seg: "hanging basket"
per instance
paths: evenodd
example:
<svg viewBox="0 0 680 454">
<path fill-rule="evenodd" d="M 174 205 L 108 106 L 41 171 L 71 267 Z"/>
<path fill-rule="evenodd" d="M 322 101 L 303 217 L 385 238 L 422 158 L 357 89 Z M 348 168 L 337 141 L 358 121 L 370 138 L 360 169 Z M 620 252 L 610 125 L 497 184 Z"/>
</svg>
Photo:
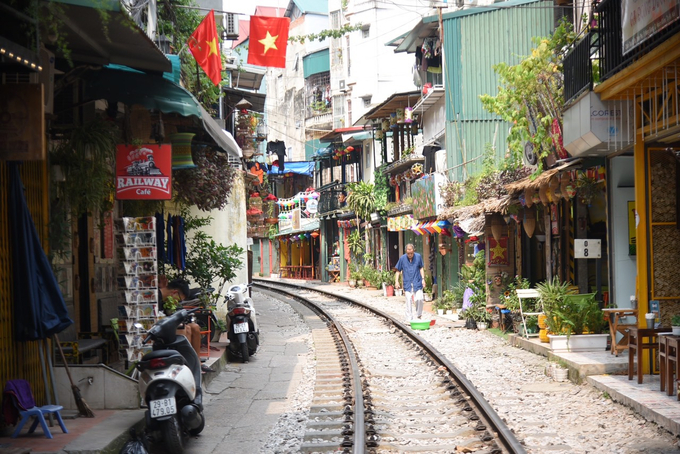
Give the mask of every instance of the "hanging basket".
<svg viewBox="0 0 680 454">
<path fill-rule="evenodd" d="M 525 208 L 524 213 L 524 218 L 523 223 L 524 229 L 528 237 L 532 238 L 535 230 L 536 224 L 536 214 L 534 208 Z"/>
<path fill-rule="evenodd" d="M 193 168 L 197 167 L 193 161 L 191 150 L 191 142 L 195 134 L 193 133 L 175 133 L 168 137 L 172 144 L 172 170 Z"/>
</svg>

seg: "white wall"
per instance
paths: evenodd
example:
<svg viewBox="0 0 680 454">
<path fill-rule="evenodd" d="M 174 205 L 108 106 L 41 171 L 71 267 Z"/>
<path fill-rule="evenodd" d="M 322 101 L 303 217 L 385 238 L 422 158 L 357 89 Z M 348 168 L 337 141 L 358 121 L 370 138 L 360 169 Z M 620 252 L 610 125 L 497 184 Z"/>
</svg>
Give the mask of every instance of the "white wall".
<svg viewBox="0 0 680 454">
<path fill-rule="evenodd" d="M 414 112 L 415 114 L 419 114 L 423 118 L 422 125 L 422 133 L 423 143 L 426 144 L 430 143 L 441 136 L 445 133 L 446 118 L 445 105 L 445 96 L 442 96 L 436 103 L 427 110 Z M 442 146 L 444 146 L 445 141 L 440 141 Z"/>
<path fill-rule="evenodd" d="M 242 248 L 245 251 L 241 258 L 244 266 L 236 272 L 236 277 L 231 283 L 226 285 L 223 294 L 226 294 L 226 289 L 232 284 L 248 282 L 247 267 L 247 247 L 246 243 L 247 239 L 247 222 L 245 213 L 246 209 L 246 202 L 244 173 L 240 172 L 234 179 L 233 186 L 227 206 L 222 210 L 213 210 L 209 212 L 200 211 L 195 207 L 192 208 L 191 215 L 202 217 L 211 216 L 213 220 L 210 225 L 205 227 L 204 230 L 209 236 L 212 236 L 216 243 L 227 246 L 235 244 Z M 226 314 L 226 304 L 223 308 L 217 307 L 218 318 L 223 319 Z"/>
<path fill-rule="evenodd" d="M 610 207 L 610 265 L 611 269 L 610 284 L 610 301 L 620 307 L 630 307 L 630 295 L 635 295 L 636 273 L 636 256 L 628 256 L 628 201 L 634 201 L 634 168 L 633 157 L 622 156 L 613 158 L 610 162 L 609 175 Z"/>
</svg>

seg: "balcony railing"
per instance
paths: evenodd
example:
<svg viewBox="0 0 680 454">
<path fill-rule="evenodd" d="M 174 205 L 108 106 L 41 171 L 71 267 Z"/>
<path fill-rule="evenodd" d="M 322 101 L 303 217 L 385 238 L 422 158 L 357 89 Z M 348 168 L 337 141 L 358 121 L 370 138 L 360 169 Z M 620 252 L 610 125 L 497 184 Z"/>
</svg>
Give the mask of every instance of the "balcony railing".
<svg viewBox="0 0 680 454">
<path fill-rule="evenodd" d="M 592 90 L 593 82 L 591 51 L 592 42 L 595 38 L 595 34 L 590 32 L 569 51 L 564 58 L 563 66 L 564 68 L 564 97 L 566 105 L 577 98 L 580 94 L 588 90 Z"/>
<path fill-rule="evenodd" d="M 338 189 L 331 190 L 327 190 L 320 193 L 318 208 L 318 213 L 322 214 L 334 211 L 343 208 L 345 204 L 340 202 L 339 197 L 343 192 L 342 190 Z"/>
<path fill-rule="evenodd" d="M 658 32 L 626 54 L 623 54 L 622 41 L 621 0 L 602 0 L 595 9 L 598 16 L 598 25 L 599 41 L 598 54 L 600 62 L 600 69 L 601 79 L 605 80 L 617 73 L 659 45 L 666 40 L 680 31 L 680 22 L 675 22 Z"/>
</svg>

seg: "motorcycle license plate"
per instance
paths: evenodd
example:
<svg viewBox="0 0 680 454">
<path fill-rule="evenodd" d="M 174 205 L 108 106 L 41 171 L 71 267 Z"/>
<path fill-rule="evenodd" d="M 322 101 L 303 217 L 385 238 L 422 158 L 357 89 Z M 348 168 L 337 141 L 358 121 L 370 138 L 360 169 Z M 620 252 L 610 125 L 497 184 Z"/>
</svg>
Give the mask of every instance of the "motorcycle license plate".
<svg viewBox="0 0 680 454">
<path fill-rule="evenodd" d="M 249 329 L 247 321 L 242 323 L 235 323 L 234 326 L 234 331 L 236 334 L 241 333 L 246 333 L 250 330 Z"/>
<path fill-rule="evenodd" d="M 174 397 L 170 397 L 172 398 L 168 398 L 150 401 L 149 406 L 151 414 L 151 418 L 156 418 L 176 414 L 177 412 L 176 405 L 176 401 Z"/>
</svg>

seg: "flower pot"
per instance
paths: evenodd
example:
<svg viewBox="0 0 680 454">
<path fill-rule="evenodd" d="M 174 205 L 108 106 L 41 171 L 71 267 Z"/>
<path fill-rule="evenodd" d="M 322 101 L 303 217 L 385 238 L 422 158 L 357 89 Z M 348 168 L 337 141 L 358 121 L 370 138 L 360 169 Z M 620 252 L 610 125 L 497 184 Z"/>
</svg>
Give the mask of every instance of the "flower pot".
<svg viewBox="0 0 680 454">
<path fill-rule="evenodd" d="M 356 287 L 357 283 L 356 280 L 350 279 L 349 282 L 349 286 L 353 288 Z"/>
<path fill-rule="evenodd" d="M 386 292 L 386 296 L 389 297 L 395 296 L 394 295 L 394 287 L 391 285 L 387 285 L 385 288 Z"/>
<path fill-rule="evenodd" d="M 569 336 L 563 335 L 555 335 L 549 334 L 550 344 L 551 350 L 556 353 L 563 352 L 603 351 L 605 351 L 609 334 L 596 334 L 574 335 Z"/>
<path fill-rule="evenodd" d="M 672 335 L 679 336 L 680 336 L 680 326 L 672 326 Z"/>
<path fill-rule="evenodd" d="M 563 368 L 559 367 L 555 367 L 552 372 L 553 374 L 553 379 L 558 382 L 563 382 L 568 381 L 568 369 Z"/>
<path fill-rule="evenodd" d="M 447 309 L 446 311 L 446 315 L 451 315 L 453 314 L 453 310 L 451 309 Z"/>
<path fill-rule="evenodd" d="M 441 316 L 444 315 L 444 311 L 445 313 L 444 309 L 437 309 L 438 316 L 439 315 Z"/>
<path fill-rule="evenodd" d="M 357 287 L 361 287 L 362 289 L 364 286 L 364 281 L 360 279 L 356 281 L 356 283 Z"/>
<path fill-rule="evenodd" d="M 541 328 L 539 332 L 539 338 L 540 342 L 544 343 L 548 343 L 551 341 L 550 340 L 548 336 L 548 330 L 544 328 Z"/>
<path fill-rule="evenodd" d="M 487 328 L 487 323 L 483 322 L 478 322 L 477 324 L 477 328 L 480 330 L 486 330 Z"/>
<path fill-rule="evenodd" d="M 268 224 L 273 225 L 277 224 L 279 222 L 278 218 L 265 218 L 265 222 Z"/>
</svg>

